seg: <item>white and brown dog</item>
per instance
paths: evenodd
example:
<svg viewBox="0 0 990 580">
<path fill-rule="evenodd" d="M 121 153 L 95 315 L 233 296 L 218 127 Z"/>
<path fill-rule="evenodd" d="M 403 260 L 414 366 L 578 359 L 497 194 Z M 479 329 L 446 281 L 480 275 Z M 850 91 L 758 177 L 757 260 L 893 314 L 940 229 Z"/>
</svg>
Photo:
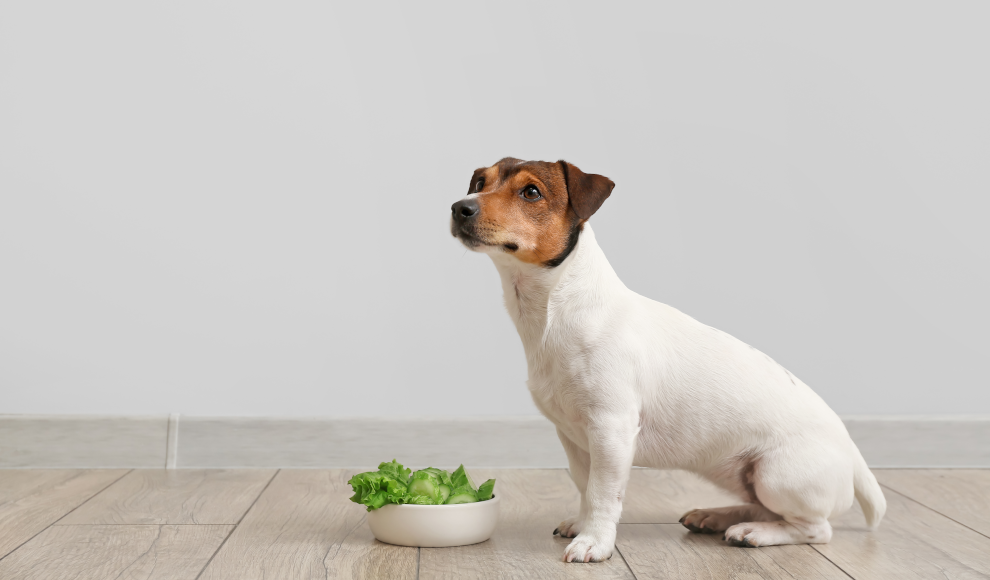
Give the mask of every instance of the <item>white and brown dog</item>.
<svg viewBox="0 0 990 580">
<path fill-rule="evenodd" d="M 468 195 L 452 206 L 451 233 L 470 249 L 490 255 L 502 279 L 505 304 L 523 342 L 528 364 L 528 387 L 539 410 L 554 423 L 569 460 L 570 474 L 581 494 L 580 513 L 561 523 L 555 533 L 574 538 L 565 550 L 564 561 L 600 561 L 611 557 L 631 466 L 687 469 L 740 496 L 741 506 L 692 510 L 681 519 L 682 524 L 694 532 L 722 532 L 729 543 L 743 547 L 829 542 L 832 532 L 828 519 L 850 508 L 855 495 L 871 528 L 877 526 L 887 506 L 882 491 L 840 419 L 814 391 L 766 355 L 727 334 L 703 324 L 673 308 L 638 295 L 624 286 L 608 263 L 587 221 L 611 193 L 614 183 L 601 175 L 587 174 L 568 162 L 528 162 L 507 158 L 473 173 Z"/>
</svg>

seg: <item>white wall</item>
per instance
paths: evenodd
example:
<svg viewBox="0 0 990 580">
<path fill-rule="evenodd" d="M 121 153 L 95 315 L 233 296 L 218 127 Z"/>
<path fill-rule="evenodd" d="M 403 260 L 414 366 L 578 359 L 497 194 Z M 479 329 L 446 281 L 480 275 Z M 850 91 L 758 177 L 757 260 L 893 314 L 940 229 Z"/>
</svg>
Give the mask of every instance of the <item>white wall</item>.
<svg viewBox="0 0 990 580">
<path fill-rule="evenodd" d="M 563 158 L 613 179 L 618 187 L 593 222 L 600 242 L 627 285 L 763 349 L 810 384 L 841 414 L 990 413 L 986 358 L 990 348 L 988 198 L 990 147 L 990 5 L 981 2 L 879 3 L 643 3 L 639 8 L 612 3 L 450 3 L 266 2 L 62 2 L 0 3 L 0 413 L 184 413 L 206 415 L 475 415 L 536 413 L 526 393 L 522 348 L 503 308 L 495 271 L 486 257 L 465 252 L 448 234 L 449 205 L 464 195 L 472 170 L 506 156 L 552 160 Z"/>
</svg>

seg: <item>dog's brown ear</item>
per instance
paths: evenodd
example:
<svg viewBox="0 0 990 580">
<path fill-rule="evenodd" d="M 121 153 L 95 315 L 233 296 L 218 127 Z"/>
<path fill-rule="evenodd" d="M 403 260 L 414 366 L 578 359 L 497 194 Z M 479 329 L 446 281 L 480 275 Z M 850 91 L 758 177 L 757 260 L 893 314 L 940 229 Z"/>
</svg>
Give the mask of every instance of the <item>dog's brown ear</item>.
<svg viewBox="0 0 990 580">
<path fill-rule="evenodd" d="M 615 185 L 610 179 L 598 174 L 587 174 L 572 164 L 562 160 L 558 161 L 563 169 L 570 205 L 581 219 L 587 220 L 597 211 L 608 197 Z"/>
</svg>

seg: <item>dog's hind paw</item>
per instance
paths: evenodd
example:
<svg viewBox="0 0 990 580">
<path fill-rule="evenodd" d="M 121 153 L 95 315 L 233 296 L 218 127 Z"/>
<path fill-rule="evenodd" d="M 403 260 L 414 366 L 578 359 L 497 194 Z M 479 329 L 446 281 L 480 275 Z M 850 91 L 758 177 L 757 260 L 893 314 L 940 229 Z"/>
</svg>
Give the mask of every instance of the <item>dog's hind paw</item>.
<svg viewBox="0 0 990 580">
<path fill-rule="evenodd" d="M 742 523 L 729 527 L 724 534 L 725 541 L 734 546 L 745 547 L 758 547 L 776 545 L 828 543 L 832 534 L 831 526 L 824 517 L 818 521 L 806 521 L 788 522 L 783 520 L 770 522 L 750 522 Z"/>
<path fill-rule="evenodd" d="M 731 520 L 717 510 L 694 509 L 688 512 L 678 521 L 689 530 L 694 533 L 713 534 L 719 532 L 724 532 L 729 526 L 736 522 Z"/>
<path fill-rule="evenodd" d="M 573 517 L 562 521 L 554 531 L 554 535 L 559 535 L 565 538 L 572 538 L 578 535 L 583 530 L 583 522 L 577 517 Z"/>
<path fill-rule="evenodd" d="M 569 544 L 565 550 L 563 558 L 564 562 L 600 562 L 609 559 L 613 554 L 615 534 L 613 533 L 610 538 L 600 538 L 588 533 L 581 533 Z"/>
</svg>

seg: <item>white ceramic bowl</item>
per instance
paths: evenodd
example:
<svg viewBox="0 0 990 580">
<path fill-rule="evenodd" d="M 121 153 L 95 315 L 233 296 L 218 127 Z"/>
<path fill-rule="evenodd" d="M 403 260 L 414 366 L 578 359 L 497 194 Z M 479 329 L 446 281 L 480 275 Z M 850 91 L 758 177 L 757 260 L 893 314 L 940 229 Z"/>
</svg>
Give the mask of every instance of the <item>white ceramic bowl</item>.
<svg viewBox="0 0 990 580">
<path fill-rule="evenodd" d="M 378 540 L 391 544 L 418 547 L 448 547 L 475 544 L 489 539 L 494 532 L 498 519 L 500 499 L 496 494 L 492 499 L 480 502 L 450 505 L 387 505 L 367 513 L 367 521 L 372 532 Z"/>
</svg>

